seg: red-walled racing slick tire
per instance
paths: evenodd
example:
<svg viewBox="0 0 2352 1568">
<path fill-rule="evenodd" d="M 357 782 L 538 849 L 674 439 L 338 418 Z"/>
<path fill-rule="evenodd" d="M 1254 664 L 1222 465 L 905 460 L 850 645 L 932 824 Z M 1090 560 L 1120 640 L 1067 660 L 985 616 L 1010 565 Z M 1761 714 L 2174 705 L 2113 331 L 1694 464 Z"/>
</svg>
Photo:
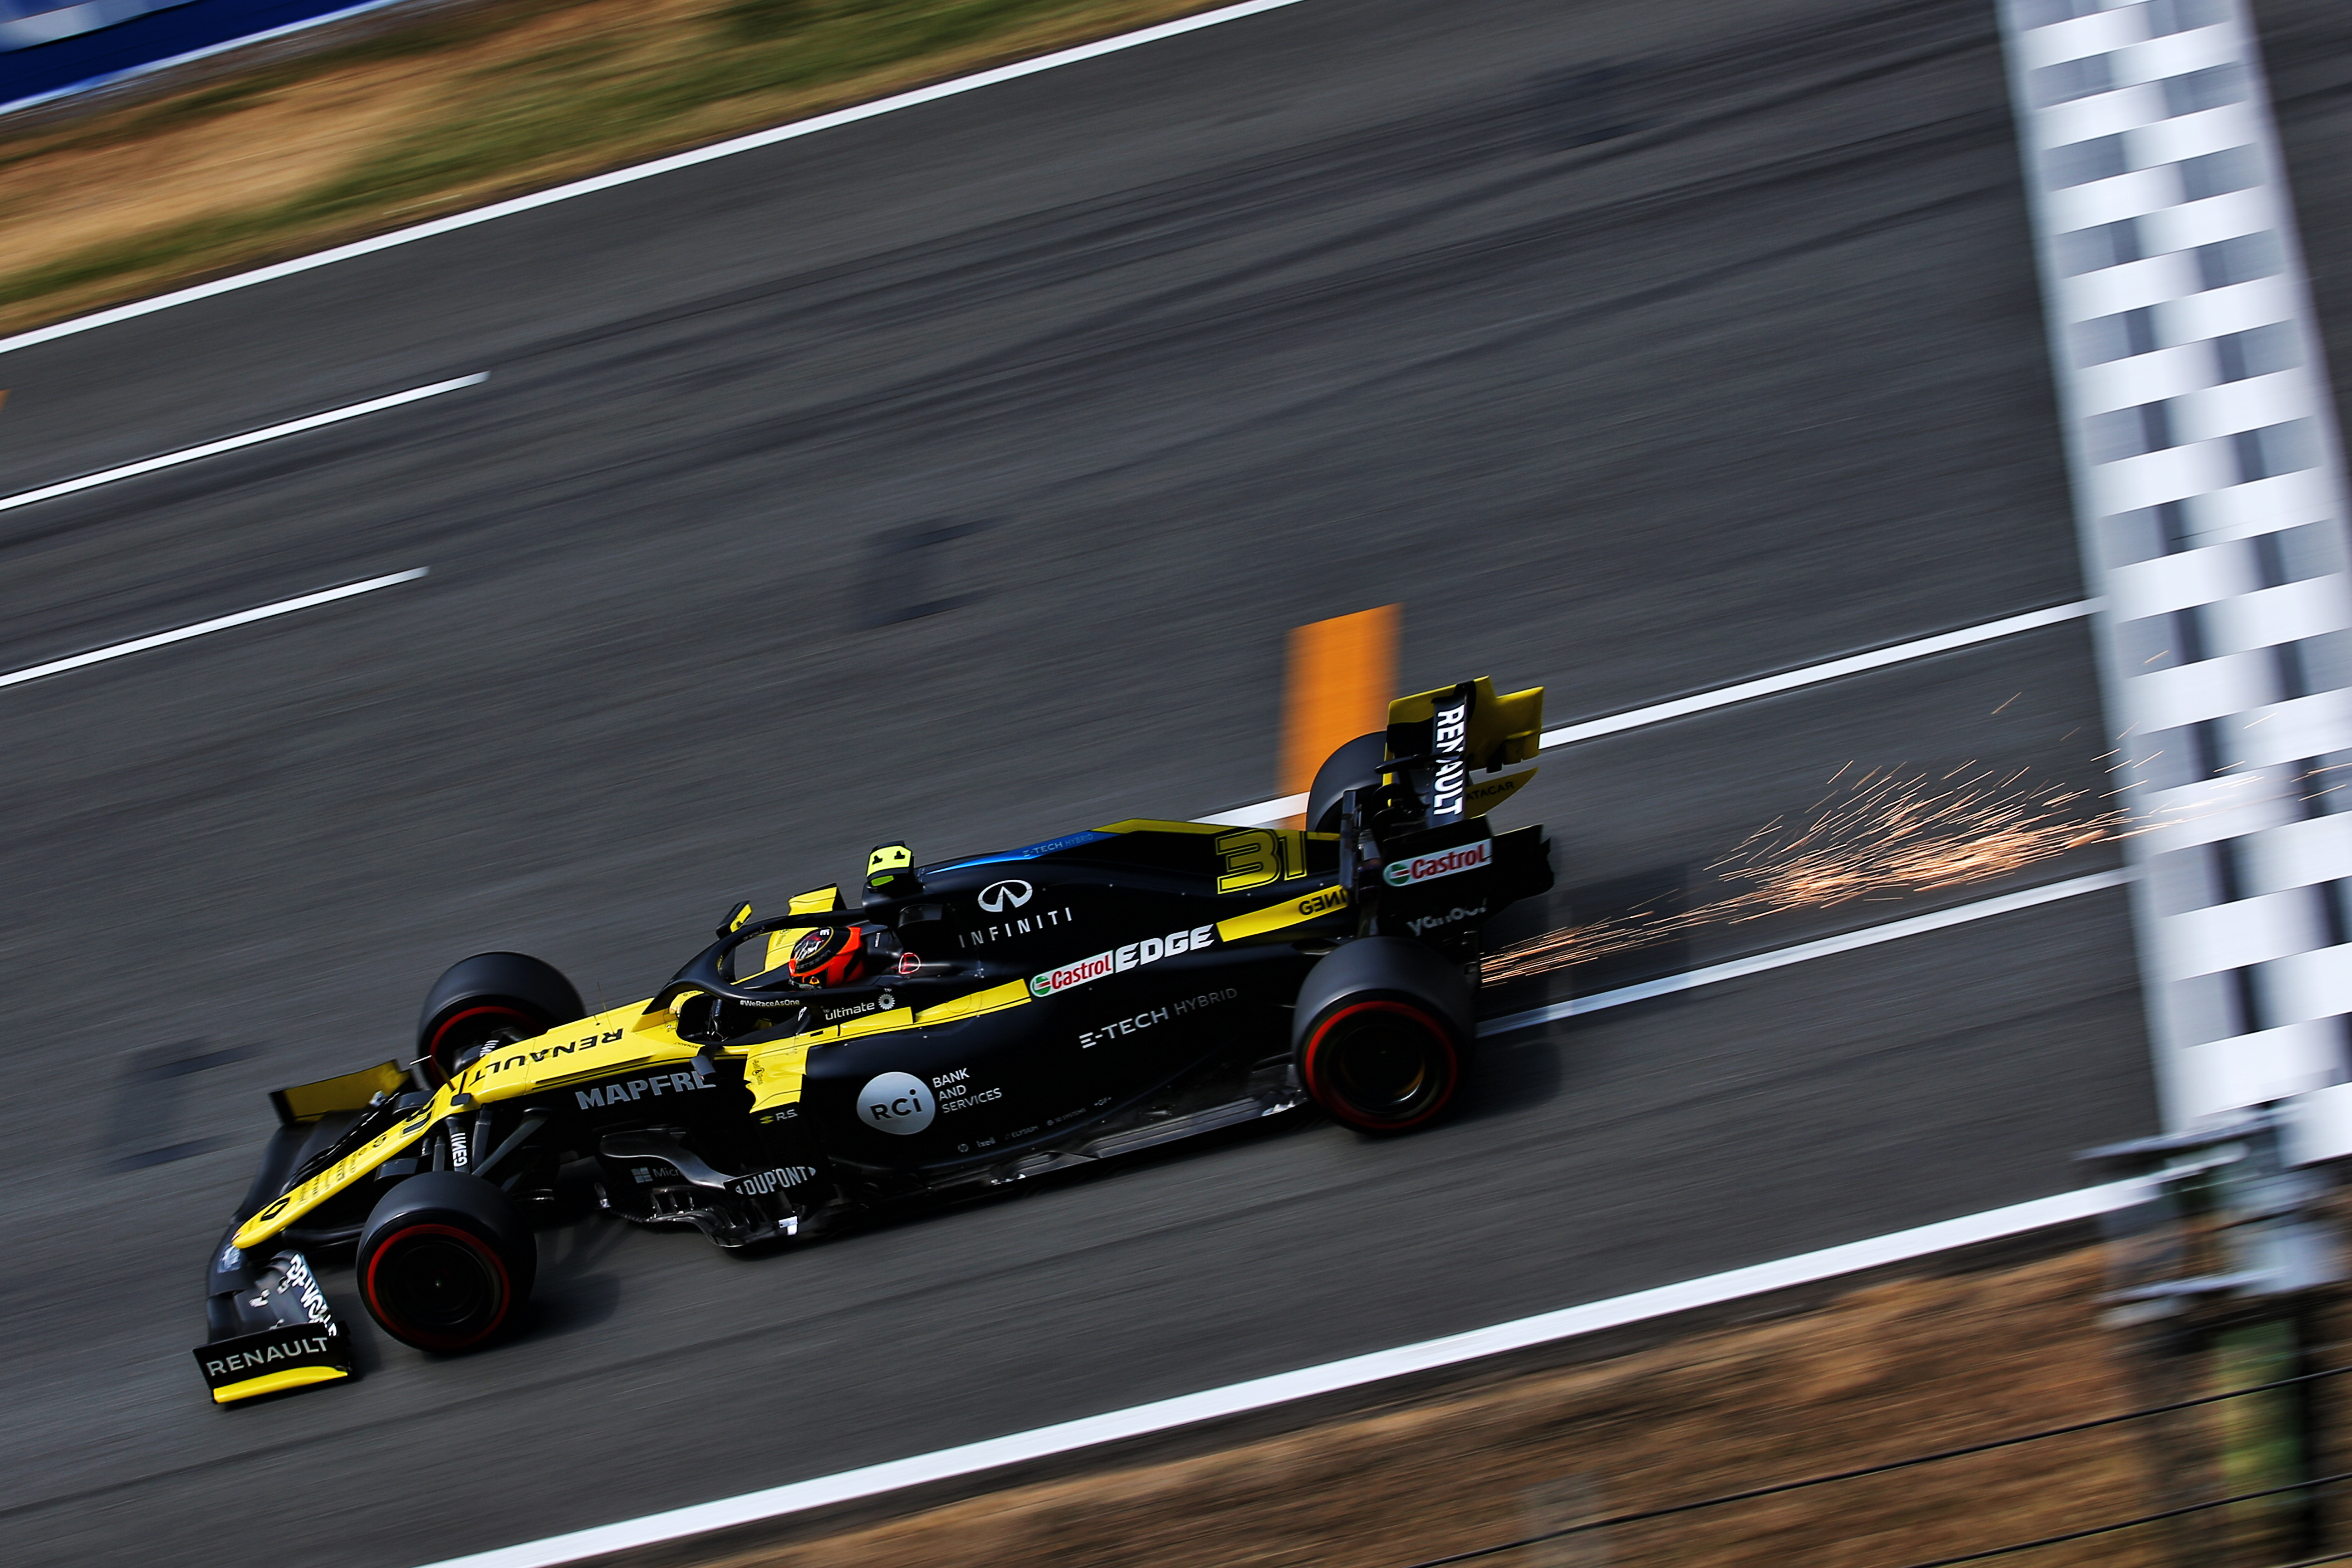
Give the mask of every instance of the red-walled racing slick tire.
<svg viewBox="0 0 2352 1568">
<path fill-rule="evenodd" d="M 568 979 L 543 961 L 516 952 L 490 952 L 473 955 L 450 967 L 430 988 L 420 1017 L 415 1079 L 425 1089 L 436 1089 L 486 1046 L 524 1040 L 583 1016 L 586 1010 Z"/>
<path fill-rule="evenodd" d="M 1339 1121 L 1370 1134 L 1403 1132 L 1433 1121 L 1453 1102 L 1466 1077 L 1475 1012 L 1470 988 L 1460 970 L 1416 942 L 1377 936 L 1346 942 L 1320 961 L 1307 978 L 1295 1011 L 1295 1047 L 1301 1081 L 1317 1104 Z"/>
<path fill-rule="evenodd" d="M 491 1184 L 459 1173 L 434 1171 L 403 1180 L 376 1205 L 362 1235 L 354 1273 L 366 1309 L 388 1334 L 416 1348 L 441 1352 L 468 1352 L 490 1343 L 511 1327 L 535 1280 L 536 1244 L 530 1227 L 509 1195 Z"/>
</svg>

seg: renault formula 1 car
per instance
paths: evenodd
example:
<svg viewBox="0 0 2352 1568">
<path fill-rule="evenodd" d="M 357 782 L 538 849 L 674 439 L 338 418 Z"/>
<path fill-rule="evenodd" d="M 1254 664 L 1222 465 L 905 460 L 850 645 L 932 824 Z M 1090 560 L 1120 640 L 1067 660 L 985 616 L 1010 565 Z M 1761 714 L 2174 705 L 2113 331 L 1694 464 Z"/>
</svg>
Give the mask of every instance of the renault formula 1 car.
<svg viewBox="0 0 2352 1568">
<path fill-rule="evenodd" d="M 1538 749 L 1542 689 L 1499 696 L 1484 679 L 1393 702 L 1388 729 L 1343 746 L 1318 773 L 1300 829 L 1130 820 L 993 854 L 918 867 L 903 844 L 876 849 L 856 908 L 833 887 L 798 896 L 769 920 L 739 904 L 709 945 L 647 1001 L 590 1016 L 557 970 L 520 953 L 482 953 L 454 965 L 427 993 L 413 1062 L 392 1061 L 271 1095 L 280 1123 L 208 1269 L 208 1345 L 194 1353 L 215 1400 L 223 1404 L 350 1375 L 348 1347 L 306 1254 L 352 1256 L 360 1300 L 387 1334 L 428 1352 L 469 1352 L 511 1328 L 533 1284 L 533 1213 L 552 1210 L 559 1167 L 593 1160 L 603 1207 L 639 1224 L 691 1226 L 727 1248 L 814 1237 L 845 1216 L 920 1196 L 998 1185 L 1308 1105 L 1366 1134 L 1402 1133 L 1440 1115 L 1468 1070 L 1481 928 L 1504 905 L 1549 889 L 1549 848 L 1538 826 L 1495 834 L 1486 815 L 1534 773 L 1496 774 Z"/>
</svg>

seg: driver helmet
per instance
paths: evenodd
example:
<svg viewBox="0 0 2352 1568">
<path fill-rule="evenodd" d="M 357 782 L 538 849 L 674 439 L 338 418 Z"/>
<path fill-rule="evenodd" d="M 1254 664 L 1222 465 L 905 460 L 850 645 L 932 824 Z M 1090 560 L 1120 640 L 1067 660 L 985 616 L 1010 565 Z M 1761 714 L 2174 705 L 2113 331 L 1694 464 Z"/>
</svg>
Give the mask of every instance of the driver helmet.
<svg viewBox="0 0 2352 1568">
<path fill-rule="evenodd" d="M 836 988 L 854 984 L 896 963 L 898 942 L 886 928 L 859 924 L 819 928 L 809 931 L 794 943 L 786 964 L 790 979 L 804 987 Z"/>
</svg>

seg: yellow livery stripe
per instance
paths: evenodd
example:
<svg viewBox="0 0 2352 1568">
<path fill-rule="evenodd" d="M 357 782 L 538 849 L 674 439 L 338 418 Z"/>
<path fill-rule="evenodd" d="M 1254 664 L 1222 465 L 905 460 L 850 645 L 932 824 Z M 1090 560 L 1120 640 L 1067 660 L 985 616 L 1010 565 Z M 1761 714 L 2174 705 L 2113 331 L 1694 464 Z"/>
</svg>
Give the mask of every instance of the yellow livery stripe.
<svg viewBox="0 0 2352 1568">
<path fill-rule="evenodd" d="M 291 1189 L 247 1220 L 232 1240 L 241 1250 L 256 1247 L 355 1180 L 416 1142 L 446 1111 L 451 1090 L 446 1085 L 429 1103 L 414 1110 L 386 1131 L 324 1171 Z"/>
<path fill-rule="evenodd" d="M 1540 769 L 1529 769 L 1523 772 L 1471 784 L 1465 788 L 1464 813 L 1469 816 L 1484 816 L 1508 798 L 1535 777 Z"/>
<path fill-rule="evenodd" d="M 310 1366 L 287 1369 L 212 1389 L 212 1397 L 216 1404 L 224 1404 L 292 1388 L 346 1378 L 351 1373 L 339 1368 Z"/>
<path fill-rule="evenodd" d="M 862 1037 L 950 1023 L 1022 1005 L 1031 1000 L 1025 981 L 1014 981 L 945 1002 L 919 1013 L 904 1006 L 810 1031 L 789 1041 L 753 1047 L 746 1054 L 745 1082 L 754 1097 L 754 1112 L 798 1102 L 803 1094 L 809 1049 Z"/>
<path fill-rule="evenodd" d="M 918 1026 L 917 1014 L 909 1007 L 899 1007 L 807 1032 L 786 1041 L 752 1047 L 746 1052 L 745 1082 L 754 1098 L 754 1112 L 799 1102 L 802 1092 L 809 1048 L 876 1034 L 902 1031 Z"/>
<path fill-rule="evenodd" d="M 1279 931 L 1347 907 L 1350 900 L 1347 889 L 1333 885 L 1219 922 L 1216 929 L 1221 941 L 1229 942 Z"/>
<path fill-rule="evenodd" d="M 653 1064 L 689 1060 L 699 1047 L 677 1036 L 675 1014 L 647 1011 L 641 1002 L 592 1016 L 537 1037 L 488 1051 L 458 1075 L 451 1086 L 485 1102 L 514 1098 L 571 1082 L 610 1076 Z"/>
<path fill-rule="evenodd" d="M 233 1240 L 241 1248 L 255 1247 L 417 1142 L 434 1124 L 450 1113 L 455 1095 L 465 1093 L 477 1104 L 513 1099 L 570 1085 L 614 1077 L 655 1064 L 685 1064 L 698 1048 L 676 1035 L 674 1016 L 667 1012 L 646 1013 L 642 1002 L 568 1024 L 540 1037 L 491 1049 L 434 1094 L 432 1100 L 324 1171 L 294 1187 L 248 1219 Z"/>
<path fill-rule="evenodd" d="M 798 1102 L 801 1097 L 810 1041 L 803 1038 L 759 1049 L 748 1057 L 745 1066 L 745 1084 L 754 1098 L 753 1109 L 755 1112 Z"/>
<path fill-rule="evenodd" d="M 847 1021 L 826 1032 L 833 1039 L 851 1039 L 872 1034 L 893 1032 L 916 1026 L 917 1017 L 912 1006 L 899 1006 L 887 1011 L 869 1015 Z"/>
<path fill-rule="evenodd" d="M 1015 980 L 1002 985 L 977 992 L 942 1003 L 918 1015 L 915 1023 L 924 1026 L 952 1022 L 1022 1005 L 1031 1000 L 1026 980 Z"/>
</svg>

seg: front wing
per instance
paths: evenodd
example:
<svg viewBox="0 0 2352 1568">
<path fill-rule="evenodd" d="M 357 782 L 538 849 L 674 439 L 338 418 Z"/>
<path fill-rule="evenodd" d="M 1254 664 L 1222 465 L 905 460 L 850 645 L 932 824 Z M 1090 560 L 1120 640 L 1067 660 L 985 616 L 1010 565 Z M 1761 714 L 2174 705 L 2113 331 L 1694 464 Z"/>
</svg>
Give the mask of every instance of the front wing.
<svg viewBox="0 0 2352 1568">
<path fill-rule="evenodd" d="M 349 1346 L 303 1255 L 282 1250 L 239 1289 L 213 1299 L 227 1310 L 212 1314 L 219 1327 L 230 1330 L 193 1352 L 214 1401 L 221 1405 L 352 1375 Z"/>
</svg>

